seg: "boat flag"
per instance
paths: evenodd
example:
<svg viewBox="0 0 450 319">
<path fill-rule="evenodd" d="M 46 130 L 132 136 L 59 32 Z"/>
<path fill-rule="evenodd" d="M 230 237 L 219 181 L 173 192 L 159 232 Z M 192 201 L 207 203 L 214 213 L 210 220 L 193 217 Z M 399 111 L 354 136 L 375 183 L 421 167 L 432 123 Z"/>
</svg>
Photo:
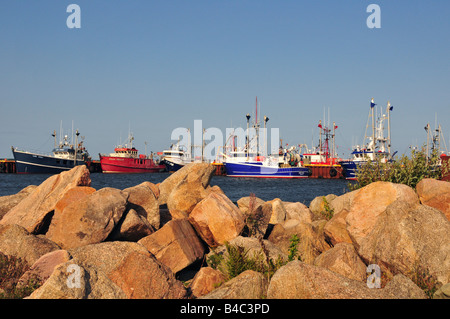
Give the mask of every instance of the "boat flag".
<svg viewBox="0 0 450 319">
<path fill-rule="evenodd" d="M 393 106 L 391 105 L 389 101 L 388 102 L 387 106 L 389 111 L 392 111 L 393 110 Z"/>
<path fill-rule="evenodd" d="M 371 108 L 373 108 L 376 104 L 374 102 L 374 98 L 372 98 L 371 101 Z"/>
<path fill-rule="evenodd" d="M 320 128 L 322 128 L 321 121 L 320 119 L 318 126 Z"/>
</svg>

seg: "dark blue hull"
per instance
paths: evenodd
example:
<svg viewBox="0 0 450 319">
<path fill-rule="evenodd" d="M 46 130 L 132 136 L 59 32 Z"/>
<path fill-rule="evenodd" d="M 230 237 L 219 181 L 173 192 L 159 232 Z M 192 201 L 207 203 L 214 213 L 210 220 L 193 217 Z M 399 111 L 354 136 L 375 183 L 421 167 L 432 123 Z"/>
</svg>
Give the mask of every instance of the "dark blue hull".
<svg viewBox="0 0 450 319">
<path fill-rule="evenodd" d="M 262 164 L 240 163 L 224 163 L 226 171 L 227 176 L 236 177 L 248 177 L 271 178 L 307 178 L 309 175 L 309 169 L 304 167 L 296 167 L 280 168 L 276 167 L 264 166 Z"/>
<path fill-rule="evenodd" d="M 356 176 L 358 168 L 358 163 L 357 165 L 354 161 L 348 160 L 350 161 L 343 161 L 339 162 L 342 168 L 343 176 L 347 179 L 352 180 L 356 180 Z"/>
<path fill-rule="evenodd" d="M 69 170 L 78 165 L 85 165 L 85 162 L 80 160 L 76 161 L 72 160 L 57 158 L 50 156 L 12 150 L 16 164 L 16 173 L 29 174 L 57 174 Z"/>
<path fill-rule="evenodd" d="M 168 172 L 172 173 L 177 171 L 183 167 L 185 165 L 183 165 L 166 160 L 162 160 L 162 162 L 165 166 Z"/>
</svg>

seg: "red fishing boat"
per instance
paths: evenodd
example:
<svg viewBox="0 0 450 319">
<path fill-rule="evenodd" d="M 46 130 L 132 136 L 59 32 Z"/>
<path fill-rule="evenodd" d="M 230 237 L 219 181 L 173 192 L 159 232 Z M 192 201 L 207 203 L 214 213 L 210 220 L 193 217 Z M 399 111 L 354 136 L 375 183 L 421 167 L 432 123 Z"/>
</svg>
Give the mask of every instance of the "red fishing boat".
<svg viewBox="0 0 450 319">
<path fill-rule="evenodd" d="M 165 170 L 165 166 L 156 162 L 153 158 L 153 155 L 148 156 L 143 154 L 138 154 L 138 150 L 131 144 L 134 139 L 131 134 L 129 137 L 129 142 L 123 146 L 121 145 L 115 148 L 113 153 L 108 155 L 104 154 L 99 154 L 101 167 L 103 173 L 150 173 L 161 172 Z"/>
<path fill-rule="evenodd" d="M 334 137 L 335 139 L 335 130 L 337 127 L 334 122 L 332 128 L 322 125 L 320 120 L 318 126 L 320 130 L 319 139 L 319 146 L 315 149 L 309 152 L 303 154 L 303 164 L 310 169 L 310 178 L 328 178 L 332 179 L 343 178 L 342 169 L 339 163 L 342 160 L 336 156 Z"/>
</svg>

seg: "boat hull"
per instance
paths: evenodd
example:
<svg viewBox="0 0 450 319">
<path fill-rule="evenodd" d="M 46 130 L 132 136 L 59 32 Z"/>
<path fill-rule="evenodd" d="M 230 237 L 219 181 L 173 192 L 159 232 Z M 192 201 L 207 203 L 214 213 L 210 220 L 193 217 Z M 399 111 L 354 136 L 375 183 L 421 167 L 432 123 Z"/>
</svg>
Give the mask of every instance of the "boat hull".
<svg viewBox="0 0 450 319">
<path fill-rule="evenodd" d="M 344 177 L 348 180 L 356 180 L 356 174 L 358 169 L 358 165 L 353 161 L 349 161 L 351 160 L 347 161 L 343 161 L 339 162 L 342 168 L 342 173 Z"/>
<path fill-rule="evenodd" d="M 307 178 L 309 174 L 309 169 L 304 167 L 292 167 L 282 168 L 269 166 L 265 166 L 261 164 L 237 163 L 224 163 L 226 171 L 227 176 L 234 177 L 245 177 L 268 178 Z"/>
<path fill-rule="evenodd" d="M 340 179 L 344 178 L 343 173 L 343 171 L 340 165 L 336 165 L 316 164 L 309 164 L 304 166 L 308 168 L 311 170 L 311 174 L 308 178 L 329 179 Z"/>
<path fill-rule="evenodd" d="M 27 152 L 17 151 L 19 150 L 12 150 L 16 165 L 16 173 L 21 174 L 57 174 L 71 169 L 78 165 L 86 165 L 85 161 L 78 160 L 75 162 L 74 160 L 57 158 L 55 157 Z"/>
<path fill-rule="evenodd" d="M 168 172 L 172 173 L 177 171 L 183 167 L 184 167 L 184 164 L 176 163 L 172 161 L 165 159 L 163 159 L 162 162 L 163 163 L 165 167 Z"/>
<path fill-rule="evenodd" d="M 103 173 L 155 173 L 164 171 L 165 168 L 164 165 L 156 165 L 152 159 L 127 158 L 121 157 L 105 156 L 101 156 L 100 159 L 101 168 Z"/>
</svg>

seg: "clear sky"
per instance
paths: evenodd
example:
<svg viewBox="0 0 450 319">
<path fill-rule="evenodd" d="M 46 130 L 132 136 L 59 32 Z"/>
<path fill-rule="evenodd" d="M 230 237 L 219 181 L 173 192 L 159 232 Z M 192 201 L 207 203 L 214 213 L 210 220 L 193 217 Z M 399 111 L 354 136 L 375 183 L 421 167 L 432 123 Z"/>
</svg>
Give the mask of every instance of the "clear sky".
<svg viewBox="0 0 450 319">
<path fill-rule="evenodd" d="M 254 114 L 256 95 L 261 106 L 260 114 L 270 117 L 269 127 L 279 127 L 282 140 L 291 144 L 318 142 L 318 122 L 329 108 L 331 120 L 337 123 L 336 142 L 340 156 L 347 157 L 354 142 L 362 143 L 371 98 L 384 109 L 388 99 L 394 107 L 391 118 L 393 148 L 401 154 L 407 152 L 410 145 L 422 145 L 426 140 L 425 124 L 429 123 L 434 129 L 436 113 L 448 145 L 450 136 L 450 4 L 448 0 L 345 1 L 327 0 L 306 1 L 302 0 L 179 0 L 156 1 L 152 0 L 50 0 L 1 0 L 0 8 L 0 157 L 12 158 L 10 147 L 48 151 L 53 147 L 52 131 L 59 130 L 61 120 L 67 134 L 73 125 L 86 137 L 85 145 L 95 159 L 99 153 L 110 153 L 120 140 L 125 141 L 130 127 L 134 134 L 136 147 L 144 153 L 144 142 L 148 142 L 147 151 L 161 151 L 171 145 L 171 131 L 178 127 L 192 128 L 195 119 L 202 119 L 204 128 L 246 127 L 245 113 Z M 366 22 L 369 15 L 365 10 L 370 3 L 379 4 L 381 11 L 381 29 L 368 29 Z M 81 9 L 81 29 L 69 29 L 65 23 L 68 17 L 67 6 L 72 3 L 78 4 Z"/>
</svg>

